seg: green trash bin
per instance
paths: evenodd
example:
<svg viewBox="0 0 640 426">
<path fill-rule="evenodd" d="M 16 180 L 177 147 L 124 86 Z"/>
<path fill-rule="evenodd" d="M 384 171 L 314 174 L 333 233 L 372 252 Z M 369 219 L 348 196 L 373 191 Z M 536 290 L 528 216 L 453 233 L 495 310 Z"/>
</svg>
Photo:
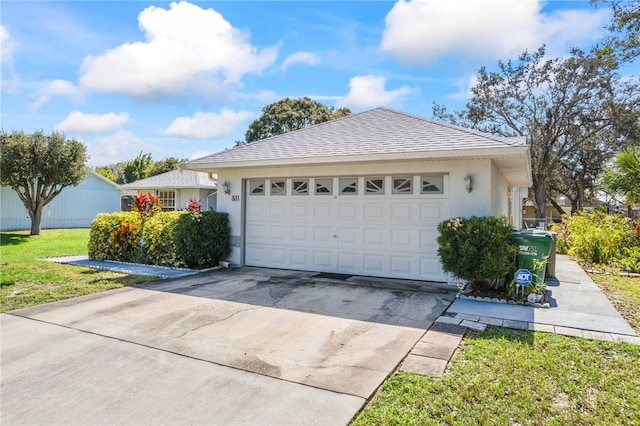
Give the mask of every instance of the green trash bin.
<svg viewBox="0 0 640 426">
<path fill-rule="evenodd" d="M 517 246 L 516 265 L 518 269 L 528 269 L 533 275 L 533 282 L 538 285 L 544 285 L 544 280 L 547 262 L 549 258 L 553 241 L 553 234 L 550 232 L 535 230 L 530 231 L 514 232 L 511 236 L 511 242 Z"/>
</svg>

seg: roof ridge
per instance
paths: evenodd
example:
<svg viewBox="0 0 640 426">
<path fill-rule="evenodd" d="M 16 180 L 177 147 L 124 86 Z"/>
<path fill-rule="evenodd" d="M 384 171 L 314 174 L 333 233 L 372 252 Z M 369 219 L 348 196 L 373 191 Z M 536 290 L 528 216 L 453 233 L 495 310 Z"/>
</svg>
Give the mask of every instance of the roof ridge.
<svg viewBox="0 0 640 426">
<path fill-rule="evenodd" d="M 489 133 L 458 125 L 423 117 L 402 111 L 397 110 L 384 107 L 377 108 L 401 115 L 428 122 L 432 124 L 468 133 L 484 137 L 509 146 L 518 146 L 518 144 L 510 143 L 506 139 L 519 139 L 524 137 L 522 136 L 505 137 L 493 135 Z"/>
</svg>

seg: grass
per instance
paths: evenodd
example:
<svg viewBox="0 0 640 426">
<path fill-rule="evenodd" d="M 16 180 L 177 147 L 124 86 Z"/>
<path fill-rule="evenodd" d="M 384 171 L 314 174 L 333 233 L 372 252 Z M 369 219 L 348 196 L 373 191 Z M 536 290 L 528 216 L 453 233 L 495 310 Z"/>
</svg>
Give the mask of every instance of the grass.
<svg viewBox="0 0 640 426">
<path fill-rule="evenodd" d="M 442 378 L 434 378 L 408 373 L 397 373 L 384 383 L 377 396 L 354 421 L 352 425 L 414 425 L 447 424 L 475 425 L 482 424 L 501 424 L 547 425 L 636 424 L 640 422 L 640 346 L 630 344 L 595 341 L 550 334 L 489 327 L 485 332 L 471 332 L 466 336 Z"/>
<path fill-rule="evenodd" d="M 86 254 L 89 237 L 89 229 L 66 229 L 62 230 L 43 230 L 40 236 L 29 236 L 27 232 L 0 232 L 0 312 L 4 312 L 117 288 L 156 279 L 152 277 L 131 276 L 123 274 L 69 265 L 58 264 L 42 260 L 42 258 Z"/>
<path fill-rule="evenodd" d="M 602 342 L 551 334 L 489 327 L 485 332 L 468 332 L 442 378 L 434 378 L 408 373 L 396 373 L 384 383 L 377 395 L 353 421 L 352 425 L 405 425 L 458 424 L 462 425 L 499 424 L 547 425 L 640 424 L 640 346 L 621 343 Z M 628 323 L 640 334 L 640 279 L 613 275 L 591 275 L 592 279 L 596 282 Z"/>
<path fill-rule="evenodd" d="M 633 278 L 624 276 L 597 274 L 590 275 L 594 281 L 602 290 L 618 311 L 636 332 L 640 336 L 640 278 Z"/>
</svg>

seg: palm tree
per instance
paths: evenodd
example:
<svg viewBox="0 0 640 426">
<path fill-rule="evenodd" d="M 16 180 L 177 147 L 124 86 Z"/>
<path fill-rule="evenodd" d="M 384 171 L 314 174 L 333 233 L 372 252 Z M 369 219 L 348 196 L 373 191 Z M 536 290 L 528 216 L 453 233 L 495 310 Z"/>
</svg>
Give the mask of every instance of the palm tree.
<svg viewBox="0 0 640 426">
<path fill-rule="evenodd" d="M 633 204 L 640 203 L 640 147 L 636 146 L 630 146 L 618 152 L 612 167 L 605 170 L 604 179 L 604 185 L 606 189 L 612 193 L 618 193 L 624 196 L 628 207 L 629 216 L 631 216 L 631 208 Z"/>
</svg>

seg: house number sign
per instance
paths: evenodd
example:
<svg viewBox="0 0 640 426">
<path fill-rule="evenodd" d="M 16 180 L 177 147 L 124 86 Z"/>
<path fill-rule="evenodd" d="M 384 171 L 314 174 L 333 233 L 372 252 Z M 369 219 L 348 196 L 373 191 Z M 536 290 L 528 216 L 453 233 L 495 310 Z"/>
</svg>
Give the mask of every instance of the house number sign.
<svg viewBox="0 0 640 426">
<path fill-rule="evenodd" d="M 240 195 L 232 195 L 231 197 L 231 201 L 235 202 L 240 201 Z"/>
</svg>

